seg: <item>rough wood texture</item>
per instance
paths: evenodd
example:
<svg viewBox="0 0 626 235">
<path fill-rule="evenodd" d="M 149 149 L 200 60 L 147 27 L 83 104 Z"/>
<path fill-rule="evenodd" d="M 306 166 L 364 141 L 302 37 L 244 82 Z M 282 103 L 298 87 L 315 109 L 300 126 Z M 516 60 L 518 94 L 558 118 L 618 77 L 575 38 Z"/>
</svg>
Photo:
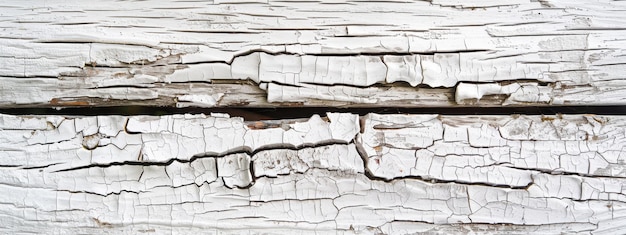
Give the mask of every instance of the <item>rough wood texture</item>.
<svg viewBox="0 0 626 235">
<path fill-rule="evenodd" d="M 215 0 L 211 1 L 80 1 L 69 4 L 65 1 L 37 1 L 5 0 L 0 5 L 0 107 L 142 105 L 225 107 L 239 106 L 258 107 L 295 105 L 316 106 L 400 106 L 407 107 L 472 105 L 483 106 L 518 105 L 598 105 L 625 104 L 626 36 L 626 1 L 592 0 L 512 0 L 356 1 L 344 0 L 298 1 Z"/>
<path fill-rule="evenodd" d="M 370 115 L 362 117 L 345 113 L 330 113 L 325 117 L 314 116 L 309 119 L 249 122 L 219 114 L 211 115 L 58 117 L 0 115 L 0 192 L 0 232 L 68 233 L 213 232 L 218 233 L 264 232 L 281 233 L 377 233 L 398 234 L 420 232 L 456 232 L 504 233 L 515 232 L 621 234 L 626 233 L 626 168 L 626 117 L 579 115 L 547 116 L 504 116 Z"/>
<path fill-rule="evenodd" d="M 626 234 L 626 116 L 563 115 L 551 116 L 358 115 L 347 113 L 328 113 L 326 117 L 250 122 L 225 114 L 149 116 L 0 116 L 0 233 L 111 234 L 130 233 L 197 233 L 358 234 L 457 233 L 569 233 Z M 113 106 L 232 107 L 444 107 L 608 105 L 626 105 L 626 27 L 626 1 L 608 0 L 453 0 L 377 1 L 343 0 L 298 1 L 218 0 L 67 1 L 57 0 L 36 1 L 4 0 L 0 4 L 0 108 Z"/>
</svg>

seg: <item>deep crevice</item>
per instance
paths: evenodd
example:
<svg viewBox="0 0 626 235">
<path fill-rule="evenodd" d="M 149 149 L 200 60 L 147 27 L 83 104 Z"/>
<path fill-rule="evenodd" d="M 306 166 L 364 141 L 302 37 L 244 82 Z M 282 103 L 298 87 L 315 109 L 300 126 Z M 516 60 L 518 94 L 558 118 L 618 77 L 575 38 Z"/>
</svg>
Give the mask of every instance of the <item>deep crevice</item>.
<svg viewBox="0 0 626 235">
<path fill-rule="evenodd" d="M 362 160 L 364 169 L 363 173 L 369 180 L 374 181 L 381 181 L 387 183 L 404 180 L 416 180 L 432 184 L 447 184 L 452 183 L 462 185 L 473 185 L 491 187 L 502 188 L 517 189 L 526 190 L 534 184 L 534 180 L 530 182 L 526 185 L 521 186 L 517 186 L 504 184 L 498 184 L 486 182 L 477 182 L 458 180 L 451 180 L 439 179 L 432 177 L 417 175 L 413 175 L 399 176 L 391 178 L 386 178 L 377 176 L 372 172 L 370 167 L 368 166 L 369 162 L 369 157 L 366 153 L 362 146 L 362 143 L 360 143 L 356 140 L 354 140 L 356 149 Z"/>
<path fill-rule="evenodd" d="M 315 148 L 336 145 L 348 145 L 353 142 L 335 141 L 325 141 L 327 142 L 307 143 L 296 146 L 292 145 L 268 145 L 253 149 L 246 146 L 230 149 L 220 153 L 208 152 L 197 154 L 188 159 L 171 158 L 166 161 L 142 161 L 144 160 L 101 163 L 96 163 L 53 171 L 53 173 L 79 170 L 91 168 L 107 168 L 113 166 L 122 166 L 126 165 L 131 166 L 168 166 L 175 162 L 184 163 L 190 163 L 202 158 L 220 158 L 237 154 L 247 154 L 251 158 L 260 152 L 274 150 L 292 150 L 296 151 L 309 148 Z M 251 167 L 251 173 L 254 174 L 253 167 Z M 215 169 L 218 169 L 217 165 Z M 252 164 L 252 160 L 250 164 Z"/>
<path fill-rule="evenodd" d="M 309 118 L 314 115 L 326 116 L 326 112 L 335 112 L 359 114 L 363 116 L 369 113 L 386 114 L 430 114 L 453 115 L 513 115 L 517 114 L 526 115 L 584 114 L 611 115 L 626 115 L 626 106 L 617 106 L 586 106 L 514 107 L 457 107 L 435 108 L 431 107 L 417 108 L 378 108 L 374 107 L 370 108 L 313 107 L 248 108 L 200 108 L 190 107 L 184 108 L 166 107 L 132 106 L 90 107 L 64 108 L 59 109 L 49 108 L 22 108 L 0 109 L 0 114 L 21 115 L 56 115 L 79 116 L 118 115 L 126 116 L 137 115 L 151 115 L 155 116 L 179 114 L 196 114 L 225 113 L 233 117 L 242 117 L 247 121 Z"/>
</svg>

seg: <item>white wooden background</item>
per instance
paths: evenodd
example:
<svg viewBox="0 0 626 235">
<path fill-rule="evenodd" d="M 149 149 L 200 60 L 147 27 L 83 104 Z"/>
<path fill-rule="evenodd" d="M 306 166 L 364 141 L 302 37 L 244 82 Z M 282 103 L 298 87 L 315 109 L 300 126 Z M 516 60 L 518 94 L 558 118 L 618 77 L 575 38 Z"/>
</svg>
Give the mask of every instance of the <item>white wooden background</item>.
<svg viewBox="0 0 626 235">
<path fill-rule="evenodd" d="M 625 234 L 626 226 L 626 116 L 592 115 L 477 115 L 471 116 L 400 114 L 354 115 L 349 111 L 289 119 L 253 121 L 226 114 L 143 116 L 90 115 L 88 107 L 129 106 L 268 108 L 347 107 L 461 107 L 470 108 L 516 106 L 626 105 L 626 1 L 596 0 L 504 0 L 356 1 L 336 0 L 302 1 L 173 0 L 119 1 L 4 0 L 0 2 L 0 109 L 85 107 L 83 115 L 26 115 L 0 114 L 0 233 L 87 234 L 153 233 L 158 234 L 261 234 L 375 234 L 454 233 Z"/>
</svg>

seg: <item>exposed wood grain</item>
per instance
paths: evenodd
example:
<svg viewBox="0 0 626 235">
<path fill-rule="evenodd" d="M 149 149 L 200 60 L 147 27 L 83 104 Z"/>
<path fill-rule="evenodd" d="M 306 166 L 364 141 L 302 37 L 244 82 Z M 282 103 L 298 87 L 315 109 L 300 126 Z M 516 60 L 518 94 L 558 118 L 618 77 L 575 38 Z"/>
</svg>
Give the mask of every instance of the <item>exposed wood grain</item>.
<svg viewBox="0 0 626 235">
<path fill-rule="evenodd" d="M 120 116 L 77 117 L 0 115 L 0 187 L 4 193 L 0 194 L 0 232 L 67 233 L 212 232 L 216 233 L 267 232 L 281 234 L 308 233 L 375 233 L 398 234 L 422 232 L 461 233 L 575 233 L 620 234 L 625 232 L 626 211 L 625 180 L 626 117 L 619 116 L 568 115 L 556 116 L 502 116 L 370 115 L 361 117 L 345 113 L 330 113 L 325 117 L 314 116 L 309 119 L 248 122 L 225 115 Z"/>
<path fill-rule="evenodd" d="M 567 1 L 563 0 L 538 1 L 520 0 L 492 1 L 351 1 L 347 0 L 317 1 L 105 1 L 68 3 L 64 1 L 39 2 L 8 0 L 0 4 L 0 83 L 0 107 L 44 107 L 120 105 L 227 107 L 235 106 L 262 107 L 295 105 L 312 106 L 392 106 L 415 107 L 431 106 L 572 105 L 624 105 L 626 96 L 623 72 L 626 68 L 624 52 L 625 47 L 626 3 L 622 1 L 596 0 Z"/>
</svg>

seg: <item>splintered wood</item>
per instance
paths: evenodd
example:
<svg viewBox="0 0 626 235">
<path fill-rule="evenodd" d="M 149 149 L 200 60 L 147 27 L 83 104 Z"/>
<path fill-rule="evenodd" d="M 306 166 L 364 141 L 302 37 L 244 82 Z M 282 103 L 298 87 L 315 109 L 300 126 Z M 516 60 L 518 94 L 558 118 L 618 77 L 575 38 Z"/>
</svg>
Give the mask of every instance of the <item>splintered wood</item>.
<svg viewBox="0 0 626 235">
<path fill-rule="evenodd" d="M 63 233 L 133 233 L 149 231 L 158 233 L 225 232 L 239 233 L 245 231 L 292 234 L 296 230 L 303 234 L 324 232 L 397 234 L 423 232 L 464 232 L 499 233 L 516 232 L 616 234 L 625 232 L 626 214 L 626 117 L 585 115 L 529 116 L 366 115 L 362 117 L 347 113 L 328 113 L 326 117 L 313 116 L 309 119 L 271 121 L 273 127 L 255 128 L 255 124 L 225 115 L 117 116 L 73 117 L 0 115 L 0 192 L 0 232 Z"/>
<path fill-rule="evenodd" d="M 201 107 L 260 107 L 294 105 L 311 106 L 390 106 L 413 107 L 532 105 L 625 105 L 626 36 L 624 32 L 626 1 L 594 0 L 538 0 L 467 1 L 449 0 L 410 1 L 354 1 L 348 0 L 292 1 L 217 0 L 213 1 L 79 1 L 68 5 L 66 1 L 48 0 L 43 3 L 17 0 L 4 0 L 0 6 L 2 28 L 0 35 L 0 107 L 52 107 L 140 105 L 144 106 Z"/>
</svg>

